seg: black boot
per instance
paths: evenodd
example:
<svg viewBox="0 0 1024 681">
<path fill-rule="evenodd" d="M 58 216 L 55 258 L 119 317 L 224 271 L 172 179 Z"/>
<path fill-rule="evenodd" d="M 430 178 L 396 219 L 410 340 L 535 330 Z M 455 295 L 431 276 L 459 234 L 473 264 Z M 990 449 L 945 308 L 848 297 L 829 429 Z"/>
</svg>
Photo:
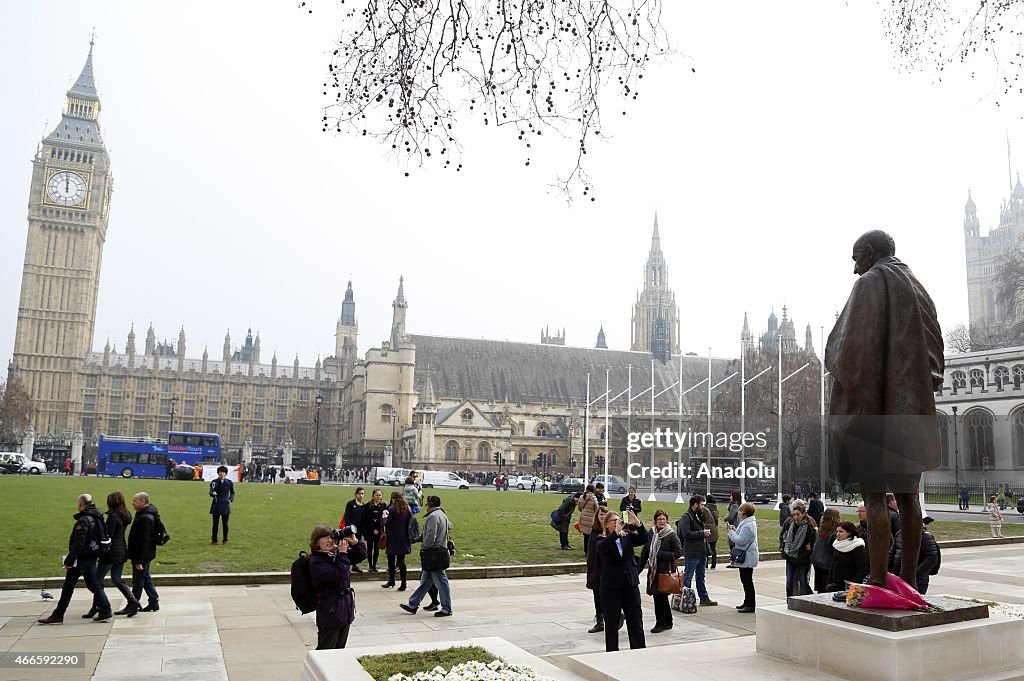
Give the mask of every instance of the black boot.
<svg viewBox="0 0 1024 681">
<path fill-rule="evenodd" d="M 99 611 L 99 609 L 94 603 L 89 610 L 84 614 L 82 616 L 83 619 L 92 619 Z"/>
<path fill-rule="evenodd" d="M 604 632 L 605 628 L 602 615 L 596 615 L 595 618 L 596 622 L 594 627 L 590 628 L 587 633 L 593 633 Z"/>
<path fill-rule="evenodd" d="M 389 569 L 388 572 L 389 577 L 387 582 L 381 585 L 383 589 L 384 588 L 390 588 L 395 586 L 395 569 Z"/>
<path fill-rule="evenodd" d="M 401 583 L 397 590 L 398 591 L 405 591 L 407 587 L 407 567 L 404 565 L 399 566 Z"/>
</svg>

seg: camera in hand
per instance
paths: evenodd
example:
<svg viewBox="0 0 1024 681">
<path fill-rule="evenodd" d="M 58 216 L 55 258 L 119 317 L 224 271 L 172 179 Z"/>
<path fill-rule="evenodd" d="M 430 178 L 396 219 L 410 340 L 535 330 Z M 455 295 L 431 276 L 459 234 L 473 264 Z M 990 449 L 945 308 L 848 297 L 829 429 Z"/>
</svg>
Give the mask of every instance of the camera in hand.
<svg viewBox="0 0 1024 681">
<path fill-rule="evenodd" d="M 355 525 L 349 525 L 344 528 L 333 530 L 332 537 L 336 543 L 340 543 L 348 537 L 357 535 L 358 530 Z"/>
</svg>

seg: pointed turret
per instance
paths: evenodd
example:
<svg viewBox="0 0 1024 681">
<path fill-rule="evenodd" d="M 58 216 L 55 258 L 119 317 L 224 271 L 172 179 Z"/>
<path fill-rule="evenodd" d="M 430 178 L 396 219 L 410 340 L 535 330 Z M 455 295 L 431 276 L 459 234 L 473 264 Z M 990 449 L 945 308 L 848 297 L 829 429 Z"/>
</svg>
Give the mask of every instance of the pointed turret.
<svg viewBox="0 0 1024 681">
<path fill-rule="evenodd" d="M 753 348 L 753 337 L 749 325 L 748 316 L 746 312 L 744 312 L 743 324 L 741 332 L 741 347 L 744 352 L 750 352 Z"/>
<path fill-rule="evenodd" d="M 404 341 L 406 334 L 406 317 L 408 305 L 404 293 L 404 276 L 400 276 L 400 280 L 397 294 L 393 304 L 393 319 L 391 335 L 391 348 L 398 349 L 400 342 Z"/>
<path fill-rule="evenodd" d="M 299 368 L 300 364 L 298 355 L 297 353 L 293 363 L 293 379 L 298 379 L 299 375 Z"/>
<path fill-rule="evenodd" d="M 222 358 L 225 364 L 225 373 L 230 373 L 230 363 L 232 358 L 231 345 L 230 330 L 228 330 L 225 335 L 223 347 L 223 356 Z"/>
<path fill-rule="evenodd" d="M 253 362 L 257 364 L 260 362 L 260 351 L 261 343 L 260 338 L 259 331 L 257 331 L 253 344 Z"/>
<path fill-rule="evenodd" d="M 805 346 L 804 348 L 805 352 L 814 352 L 812 332 L 810 324 L 807 324 L 805 332 Z"/>
<path fill-rule="evenodd" d="M 94 41 L 91 40 L 88 56 L 80 74 L 71 88 L 67 91 L 65 105 L 61 121 L 53 131 L 45 138 L 44 142 L 54 144 L 72 144 L 79 148 L 103 149 L 103 142 L 100 132 L 99 118 L 101 106 L 93 73 L 93 51 Z"/>
<path fill-rule="evenodd" d="M 344 297 L 341 313 L 341 324 L 347 326 L 355 326 L 356 322 L 355 315 L 355 309 L 354 294 L 351 280 L 348 280 L 347 287 Z"/>
<path fill-rule="evenodd" d="M 155 331 L 151 322 L 147 331 L 145 346 L 145 355 L 150 356 L 154 353 L 156 341 L 155 340 Z"/>
<path fill-rule="evenodd" d="M 276 354 L 276 350 L 273 354 L 271 364 L 271 378 L 277 378 L 277 370 L 278 362 Z"/>
<path fill-rule="evenodd" d="M 204 351 L 202 357 L 201 370 L 204 375 L 208 372 L 208 348 L 204 345 Z"/>
<path fill-rule="evenodd" d="M 132 323 L 125 348 L 128 359 L 128 368 L 133 368 L 136 351 L 136 347 L 135 343 L 136 337 L 134 330 L 134 324 Z"/>
<path fill-rule="evenodd" d="M 110 356 L 111 352 L 111 348 L 110 343 L 108 338 L 103 351 L 103 366 L 109 366 Z"/>
<path fill-rule="evenodd" d="M 183 326 L 182 326 L 179 333 L 178 339 L 177 352 L 176 354 L 180 357 L 184 357 L 186 348 L 186 337 L 185 332 Z"/>
<path fill-rule="evenodd" d="M 656 210 L 654 218 L 654 223 L 651 248 L 651 253 L 661 252 L 660 238 L 658 218 Z"/>
<path fill-rule="evenodd" d="M 605 334 L 603 327 L 603 324 L 601 324 L 597 337 L 596 348 L 607 349 L 607 346 Z"/>
</svg>

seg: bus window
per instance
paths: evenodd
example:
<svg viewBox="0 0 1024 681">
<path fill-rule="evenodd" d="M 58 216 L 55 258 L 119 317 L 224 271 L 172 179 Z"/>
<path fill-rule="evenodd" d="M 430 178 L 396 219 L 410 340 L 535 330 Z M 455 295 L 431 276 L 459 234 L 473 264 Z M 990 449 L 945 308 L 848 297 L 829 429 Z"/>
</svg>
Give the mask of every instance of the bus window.
<svg viewBox="0 0 1024 681">
<path fill-rule="evenodd" d="M 112 463 L 138 463 L 139 454 L 132 452 L 112 452 L 110 459 Z"/>
<path fill-rule="evenodd" d="M 185 445 L 185 436 L 177 434 L 170 434 L 168 440 L 169 444 L 174 445 Z"/>
<path fill-rule="evenodd" d="M 215 447 L 219 446 L 218 439 L 214 436 L 204 436 L 200 438 L 200 446 L 207 447 Z"/>
<path fill-rule="evenodd" d="M 166 454 L 152 453 L 140 455 L 139 463 L 144 463 L 164 465 L 166 464 L 167 458 Z"/>
</svg>

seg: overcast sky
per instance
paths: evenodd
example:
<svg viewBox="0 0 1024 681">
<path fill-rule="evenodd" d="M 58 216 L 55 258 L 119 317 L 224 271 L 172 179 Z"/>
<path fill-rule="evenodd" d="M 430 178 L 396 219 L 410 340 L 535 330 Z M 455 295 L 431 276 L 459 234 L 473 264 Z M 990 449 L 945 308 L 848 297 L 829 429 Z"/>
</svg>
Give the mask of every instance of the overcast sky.
<svg viewBox="0 0 1024 681">
<path fill-rule="evenodd" d="M 603 127 L 611 141 L 592 145 L 588 157 L 599 200 L 568 203 L 549 187 L 566 160 L 563 147 L 540 147 L 526 169 L 513 130 L 482 127 L 477 118 L 465 118 L 463 172 L 413 168 L 411 176 L 370 139 L 321 133 L 322 86 L 337 17 L 333 2 L 318 0 L 311 16 L 292 2 L 134 2 L 43 0 L 0 4 L 0 47 L 5 105 L 0 110 L 0 357 L 11 357 L 23 261 L 31 159 L 39 141 L 59 121 L 64 94 L 85 63 L 90 31 L 96 27 L 95 74 L 103 106 L 102 129 L 112 160 L 115 188 L 101 276 L 94 349 L 110 339 L 120 352 L 133 321 L 141 344 L 151 321 L 160 337 L 174 340 L 184 324 L 189 356 L 219 356 L 227 328 L 237 345 L 249 326 L 261 333 L 264 360 L 312 362 L 333 353 L 335 324 L 349 276 L 356 295 L 360 354 L 387 337 L 399 274 L 405 274 L 410 332 L 537 342 L 541 327 L 566 328 L 568 345 L 592 346 L 603 322 L 610 348 L 629 348 L 631 307 L 640 288 L 656 210 L 670 279 L 682 311 L 682 350 L 736 356 L 744 310 L 759 334 L 770 311 L 788 305 L 801 341 L 808 322 L 819 350 L 821 325 L 827 334 L 854 281 L 850 252 L 854 238 L 868 229 L 884 227 L 935 300 L 944 329 L 967 319 L 962 220 L 970 187 L 985 231 L 997 223 L 999 204 L 1009 193 L 1006 134 L 1015 142 L 1014 170 L 1024 166 L 1024 131 L 1017 102 L 995 103 L 984 61 L 974 82 L 955 73 L 941 84 L 930 74 L 898 71 L 874 4 L 813 0 L 798 2 L 667 3 L 665 26 L 682 57 L 651 67 L 627 116 L 608 115 Z"/>
</svg>

